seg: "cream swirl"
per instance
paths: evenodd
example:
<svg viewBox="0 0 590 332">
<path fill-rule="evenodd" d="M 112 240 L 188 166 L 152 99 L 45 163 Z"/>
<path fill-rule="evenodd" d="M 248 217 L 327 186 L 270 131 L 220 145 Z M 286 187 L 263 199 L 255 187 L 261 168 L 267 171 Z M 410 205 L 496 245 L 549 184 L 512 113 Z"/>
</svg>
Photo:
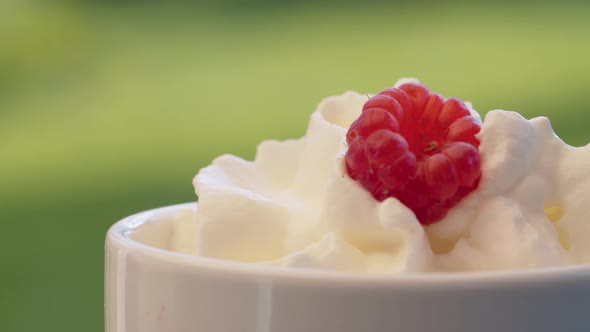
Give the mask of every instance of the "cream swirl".
<svg viewBox="0 0 590 332">
<path fill-rule="evenodd" d="M 584 165 L 590 164 L 590 147 L 574 148 L 562 142 L 554 133 L 547 118 L 525 119 L 516 113 L 503 111 L 492 111 L 487 114 L 480 133 L 482 164 L 482 179 L 479 187 L 451 210 L 442 221 L 426 228 L 421 225 L 410 210 L 393 197 L 379 203 L 357 183 L 349 178 L 344 170 L 343 157 L 346 150 L 345 134 L 352 121 L 357 118 L 367 97 L 353 91 L 323 100 L 312 115 L 305 137 L 297 140 L 262 142 L 258 147 L 255 160 L 251 162 L 229 155 L 218 157 L 211 165 L 200 170 L 193 182 L 199 199 L 196 230 L 197 238 L 196 254 L 221 259 L 294 267 L 369 272 L 406 272 L 484 270 L 529 268 L 572 263 L 590 263 L 590 243 L 584 240 L 590 233 L 590 213 L 583 204 L 590 193 L 590 178 Z"/>
</svg>

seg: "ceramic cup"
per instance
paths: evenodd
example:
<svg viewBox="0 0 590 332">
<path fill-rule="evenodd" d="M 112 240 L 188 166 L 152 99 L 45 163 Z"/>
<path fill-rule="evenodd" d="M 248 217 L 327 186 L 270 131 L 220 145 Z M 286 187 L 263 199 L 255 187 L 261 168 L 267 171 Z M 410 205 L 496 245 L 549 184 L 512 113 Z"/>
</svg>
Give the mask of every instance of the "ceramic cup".
<svg viewBox="0 0 590 332">
<path fill-rule="evenodd" d="M 109 230 L 106 240 L 105 302 L 105 323 L 107 332 L 401 332 L 457 332 L 590 331 L 590 266 L 574 266 L 521 271 L 481 273 L 448 273 L 381 275 L 289 269 L 210 259 L 171 251 L 176 215 L 193 215 L 197 205 L 193 203 L 162 208 L 141 213 L 119 221 Z"/>
</svg>

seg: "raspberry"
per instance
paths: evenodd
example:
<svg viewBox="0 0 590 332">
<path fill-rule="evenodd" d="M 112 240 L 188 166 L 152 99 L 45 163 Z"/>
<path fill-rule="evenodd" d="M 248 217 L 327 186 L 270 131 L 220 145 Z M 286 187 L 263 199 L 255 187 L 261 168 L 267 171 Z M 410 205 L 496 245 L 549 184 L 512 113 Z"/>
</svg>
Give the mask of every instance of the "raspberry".
<svg viewBox="0 0 590 332">
<path fill-rule="evenodd" d="M 408 83 L 397 88 L 385 89 L 364 104 L 361 115 L 350 126 L 346 137 L 349 148 L 345 156 L 345 164 L 348 175 L 358 182 L 378 200 L 382 201 L 390 197 L 395 197 L 411 209 L 422 224 L 427 225 L 443 219 L 449 210 L 477 187 L 481 174 L 481 162 L 478 148 L 480 143 L 475 136 L 481 129 L 481 123 L 471 115 L 469 110 L 462 101 L 456 98 L 445 99 L 438 94 L 432 93 L 422 84 Z"/>
</svg>

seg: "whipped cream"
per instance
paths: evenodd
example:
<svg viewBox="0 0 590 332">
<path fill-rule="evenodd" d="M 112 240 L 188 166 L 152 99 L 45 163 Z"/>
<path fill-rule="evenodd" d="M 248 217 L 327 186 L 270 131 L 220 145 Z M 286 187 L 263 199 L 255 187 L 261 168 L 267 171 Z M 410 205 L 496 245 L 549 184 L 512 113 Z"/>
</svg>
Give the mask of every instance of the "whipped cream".
<svg viewBox="0 0 590 332">
<path fill-rule="evenodd" d="M 526 119 L 516 113 L 498 110 L 488 112 L 479 135 L 483 174 L 479 187 L 452 209 L 444 219 L 428 227 L 421 226 L 411 210 L 394 198 L 379 202 L 346 174 L 343 159 L 347 149 L 345 135 L 348 127 L 359 115 L 368 96 L 352 92 L 323 100 L 311 117 L 306 135 L 299 140 L 265 141 L 258 146 L 255 160 L 251 162 L 231 155 L 220 156 L 196 175 L 193 182 L 199 201 L 196 223 L 191 229 L 197 234 L 195 254 L 208 257 L 278 266 L 376 273 L 393 272 L 459 271 L 521 269 L 568 264 L 590 263 L 590 210 L 583 206 L 590 194 L 590 177 L 585 165 L 590 164 L 590 145 L 582 148 L 569 147 L 555 135 L 547 118 Z M 468 103 L 473 115 L 480 118 Z M 398 81 L 397 87 L 409 80 Z"/>
</svg>

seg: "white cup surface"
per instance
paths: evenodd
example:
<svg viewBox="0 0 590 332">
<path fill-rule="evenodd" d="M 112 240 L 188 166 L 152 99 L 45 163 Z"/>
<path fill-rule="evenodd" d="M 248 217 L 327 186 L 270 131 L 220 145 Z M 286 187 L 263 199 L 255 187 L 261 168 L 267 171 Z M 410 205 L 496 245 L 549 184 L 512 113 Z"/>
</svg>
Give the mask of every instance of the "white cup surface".
<svg viewBox="0 0 590 332">
<path fill-rule="evenodd" d="M 174 231 L 173 219 L 180 213 L 194 213 L 197 204 L 191 203 L 151 210 L 123 219 L 111 227 L 106 237 L 105 270 L 105 332 L 397 332 L 457 332 L 590 331 L 590 266 L 572 266 L 518 271 L 496 272 L 402 274 L 370 274 L 291 269 L 217 260 L 171 251 L 171 235 Z"/>
</svg>

